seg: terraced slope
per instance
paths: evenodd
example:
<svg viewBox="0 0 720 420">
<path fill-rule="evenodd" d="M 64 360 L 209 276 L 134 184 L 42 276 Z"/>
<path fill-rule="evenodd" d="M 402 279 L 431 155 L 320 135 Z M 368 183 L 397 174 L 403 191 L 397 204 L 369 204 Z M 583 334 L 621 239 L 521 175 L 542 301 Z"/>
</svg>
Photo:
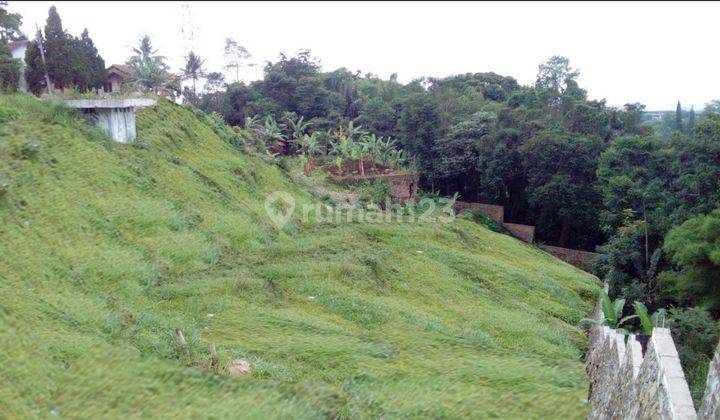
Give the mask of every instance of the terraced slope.
<svg viewBox="0 0 720 420">
<path fill-rule="evenodd" d="M 277 168 L 236 151 L 186 109 L 168 102 L 138 114 L 139 143 L 134 146 L 111 143 L 66 110 L 23 96 L 1 96 L 0 101 L 0 174 L 6 184 L 0 205 L 0 417 L 120 417 L 124 416 L 290 418 L 357 417 L 585 417 L 586 383 L 581 357 L 587 339 L 574 325 L 591 308 L 597 280 L 533 247 L 461 219 L 451 224 L 324 224 L 294 220 L 279 232 L 267 217 L 263 205 L 266 195 L 277 190 L 289 191 L 300 205 L 316 199 Z M 209 360 L 208 342 L 216 342 L 221 367 L 238 357 L 250 361 L 252 373 L 239 377 L 214 374 L 195 367 Z M 175 329 L 180 327 L 189 343 L 188 354 L 177 343 Z"/>
</svg>

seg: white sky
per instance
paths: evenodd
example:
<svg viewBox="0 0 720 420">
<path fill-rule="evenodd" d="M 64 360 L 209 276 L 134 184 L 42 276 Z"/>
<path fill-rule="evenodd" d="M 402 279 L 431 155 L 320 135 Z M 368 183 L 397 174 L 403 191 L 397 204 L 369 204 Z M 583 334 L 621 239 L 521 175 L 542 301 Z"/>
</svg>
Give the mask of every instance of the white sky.
<svg viewBox="0 0 720 420">
<path fill-rule="evenodd" d="M 720 99 L 720 56 L 717 52 L 717 23 L 720 19 L 720 3 L 697 2 L 576 3 L 554 2 L 545 3 L 385 2 L 329 3 L 325 2 L 260 2 L 256 3 L 208 2 L 9 2 L 9 10 L 23 14 L 23 30 L 29 35 L 35 34 L 35 23 L 44 26 L 49 6 L 56 5 L 66 30 L 77 36 L 86 26 L 107 64 L 125 62 L 140 34 L 148 33 L 161 52 L 177 71 L 187 48 L 194 48 L 206 61 L 207 70 L 221 70 L 224 60 L 222 54 L 225 38 L 231 36 L 248 49 L 259 66 L 245 73 L 245 81 L 261 77 L 261 67 L 265 60 L 275 61 L 280 50 L 289 55 L 308 47 L 321 61 L 324 70 L 346 67 L 353 71 L 371 72 L 385 78 L 396 71 L 402 83 L 421 76 L 444 76 L 458 73 L 491 71 L 515 77 L 521 84 L 533 84 L 539 62 L 555 54 L 567 56 L 573 66 L 581 70 L 580 83 L 594 100 L 606 98 L 609 105 L 621 105 L 627 102 L 642 102 L 651 110 L 673 110 L 678 99 L 686 109 L 692 104 L 698 110 L 711 99 Z M 197 28 L 197 37 L 191 42 L 183 39 L 179 28 L 188 22 Z"/>
</svg>

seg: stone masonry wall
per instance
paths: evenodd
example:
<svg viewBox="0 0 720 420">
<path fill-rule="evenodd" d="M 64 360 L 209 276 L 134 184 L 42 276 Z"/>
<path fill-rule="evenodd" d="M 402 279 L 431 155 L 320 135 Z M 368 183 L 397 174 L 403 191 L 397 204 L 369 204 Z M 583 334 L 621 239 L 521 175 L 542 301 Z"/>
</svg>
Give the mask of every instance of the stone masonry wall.
<svg viewBox="0 0 720 420">
<path fill-rule="evenodd" d="M 568 263 L 589 272 L 591 260 L 597 256 L 597 253 L 571 249 L 547 245 L 542 245 L 542 248 L 547 252 Z"/>
<path fill-rule="evenodd" d="M 716 419 L 720 418 L 720 344 L 716 349 L 708 371 L 704 396 L 698 413 L 700 418 L 705 419 Z"/>
<path fill-rule="evenodd" d="M 503 206 L 480 203 L 473 202 L 455 201 L 455 209 L 456 215 L 466 209 L 473 210 L 479 210 L 485 216 L 490 218 L 497 223 L 502 224 L 504 221 L 504 208 Z"/>
<path fill-rule="evenodd" d="M 592 326 L 589 335 L 590 346 L 586 358 L 586 367 L 590 384 L 588 400 L 591 406 L 590 419 L 720 419 L 720 344 L 716 350 L 709 368 L 704 396 L 699 412 L 696 413 L 675 346 L 669 329 L 656 327 L 648 341 L 644 355 L 640 343 L 635 335 L 622 334 L 606 326 Z M 602 313 L 599 301 L 591 315 L 598 320 Z"/>
<path fill-rule="evenodd" d="M 508 231 L 515 237 L 527 243 L 532 243 L 534 240 L 535 228 L 534 226 L 526 225 L 511 223 L 502 223 L 502 227 Z"/>
</svg>

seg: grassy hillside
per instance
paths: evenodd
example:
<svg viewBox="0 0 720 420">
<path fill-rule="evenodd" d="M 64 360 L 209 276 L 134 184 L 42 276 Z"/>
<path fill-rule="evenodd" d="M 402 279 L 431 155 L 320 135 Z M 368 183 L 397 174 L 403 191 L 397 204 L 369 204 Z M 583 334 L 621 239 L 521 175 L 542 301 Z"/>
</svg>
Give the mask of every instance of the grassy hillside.
<svg viewBox="0 0 720 420">
<path fill-rule="evenodd" d="M 167 102 L 138 114 L 138 145 L 113 144 L 63 109 L 21 95 L 0 97 L 0 184 L 5 183 L 0 204 L 0 417 L 118 417 L 122 416 L 300 418 L 347 417 L 585 417 L 587 386 L 581 359 L 586 337 L 574 325 L 591 307 L 597 280 L 538 250 L 462 219 L 450 224 L 345 224 L 337 226 L 294 220 L 280 232 L 268 221 L 263 205 L 265 195 L 277 190 L 289 191 L 301 205 L 315 199 L 275 167 L 237 152 L 185 109 Z M 253 373 L 240 377 L 217 375 L 194 367 L 209 360 L 208 342 L 217 342 L 221 366 L 240 356 L 252 363 Z M 181 328 L 189 343 L 189 355 L 177 345 L 174 328 Z"/>
</svg>

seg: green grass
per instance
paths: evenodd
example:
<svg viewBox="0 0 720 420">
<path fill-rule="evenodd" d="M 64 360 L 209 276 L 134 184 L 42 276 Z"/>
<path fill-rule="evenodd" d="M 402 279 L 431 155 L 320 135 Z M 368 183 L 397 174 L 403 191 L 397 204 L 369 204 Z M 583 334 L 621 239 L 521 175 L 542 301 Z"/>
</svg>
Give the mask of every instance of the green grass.
<svg viewBox="0 0 720 420">
<path fill-rule="evenodd" d="M 450 224 L 322 224 L 294 219 L 279 232 L 264 214 L 264 196 L 276 190 L 290 191 L 300 206 L 317 199 L 275 167 L 236 151 L 185 109 L 165 101 L 138 114 L 138 145 L 114 144 L 71 112 L 25 96 L 0 96 L 0 176 L 9 181 L 0 205 L 0 417 L 182 417 L 312 418 L 423 417 L 581 418 L 587 415 L 587 384 L 581 359 L 587 340 L 575 325 L 591 308 L 598 280 L 516 240 L 462 219 Z M 252 374 L 241 377 L 220 376 L 194 367 L 209 360 L 208 342 L 217 343 L 221 366 L 240 356 L 252 362 Z M 181 328 L 190 344 L 189 356 L 176 344 L 174 328 Z"/>
</svg>

